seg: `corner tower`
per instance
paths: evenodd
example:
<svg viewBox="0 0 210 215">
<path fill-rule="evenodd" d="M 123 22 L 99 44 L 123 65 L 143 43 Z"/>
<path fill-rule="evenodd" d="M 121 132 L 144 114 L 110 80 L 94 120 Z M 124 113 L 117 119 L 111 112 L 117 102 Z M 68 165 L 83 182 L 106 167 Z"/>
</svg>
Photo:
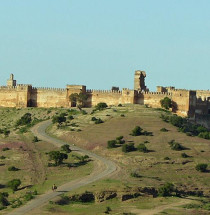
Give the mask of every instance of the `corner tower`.
<svg viewBox="0 0 210 215">
<path fill-rule="evenodd" d="M 134 90 L 147 91 L 147 89 L 145 85 L 145 81 L 146 73 L 145 71 L 137 70 L 135 71 L 134 82 Z"/>
</svg>

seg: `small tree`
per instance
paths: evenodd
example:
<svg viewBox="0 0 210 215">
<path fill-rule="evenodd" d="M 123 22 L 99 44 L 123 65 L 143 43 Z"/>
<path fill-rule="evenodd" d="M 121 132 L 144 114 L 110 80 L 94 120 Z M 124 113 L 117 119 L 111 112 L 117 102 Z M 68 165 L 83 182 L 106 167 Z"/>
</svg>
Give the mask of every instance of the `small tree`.
<svg viewBox="0 0 210 215">
<path fill-rule="evenodd" d="M 68 158 L 68 155 L 64 153 L 62 153 L 58 151 L 52 151 L 50 152 L 49 153 L 49 158 L 50 160 L 54 160 L 56 166 L 57 166 L 61 164 L 62 164 L 63 160 Z"/>
<path fill-rule="evenodd" d="M 126 153 L 128 152 L 135 151 L 136 150 L 134 144 L 135 143 L 131 143 L 127 144 L 124 144 L 122 147 L 122 151 Z"/>
<path fill-rule="evenodd" d="M 174 186 L 172 183 L 167 183 L 165 184 L 158 189 L 158 195 L 163 197 L 170 196 L 173 194 L 171 193 L 175 191 Z"/>
<path fill-rule="evenodd" d="M 139 144 L 137 148 L 138 151 L 142 152 L 147 153 L 148 151 L 147 147 L 143 144 Z"/>
<path fill-rule="evenodd" d="M 143 130 L 140 126 L 136 126 L 132 131 L 133 132 L 129 135 L 135 136 L 139 136 L 143 134 L 142 131 Z"/>
<path fill-rule="evenodd" d="M 122 136 L 120 136 L 116 138 L 118 144 L 124 144 L 125 142 L 124 138 L 123 140 L 124 137 Z"/>
<path fill-rule="evenodd" d="M 55 123 L 59 123 L 60 124 L 66 121 L 66 119 L 65 115 L 62 115 L 58 116 L 53 116 L 52 122 L 55 124 Z"/>
<path fill-rule="evenodd" d="M 109 140 L 107 143 L 107 148 L 115 148 L 116 146 L 117 141 L 115 140 Z"/>
<path fill-rule="evenodd" d="M 7 199 L 9 195 L 7 195 L 9 194 L 5 192 L 1 193 L 0 191 L 0 209 L 2 205 L 4 208 L 4 206 L 8 206 L 9 204 L 8 200 Z"/>
<path fill-rule="evenodd" d="M 18 121 L 17 119 L 16 125 L 18 126 L 22 125 L 26 125 L 30 124 L 32 120 L 31 115 L 31 113 L 28 113 L 24 114 Z"/>
<path fill-rule="evenodd" d="M 208 165 L 209 164 L 199 163 L 201 164 L 197 164 L 195 168 L 197 169 L 195 170 L 202 172 L 206 172 Z"/>
<path fill-rule="evenodd" d="M 166 97 L 164 99 L 160 100 L 161 106 L 163 108 L 168 110 L 168 109 L 172 107 L 172 100 L 170 98 Z"/>
<path fill-rule="evenodd" d="M 102 110 L 108 107 L 106 103 L 102 102 L 100 103 L 98 103 L 95 107 L 96 110 Z"/>
<path fill-rule="evenodd" d="M 61 149 L 67 153 L 70 153 L 71 151 L 70 146 L 67 144 L 64 145 L 63 146 L 62 144 Z"/>
<path fill-rule="evenodd" d="M 10 187 L 13 191 L 13 192 L 17 190 L 17 189 L 21 184 L 21 180 L 19 179 L 14 179 L 8 182 L 8 187 Z"/>
</svg>

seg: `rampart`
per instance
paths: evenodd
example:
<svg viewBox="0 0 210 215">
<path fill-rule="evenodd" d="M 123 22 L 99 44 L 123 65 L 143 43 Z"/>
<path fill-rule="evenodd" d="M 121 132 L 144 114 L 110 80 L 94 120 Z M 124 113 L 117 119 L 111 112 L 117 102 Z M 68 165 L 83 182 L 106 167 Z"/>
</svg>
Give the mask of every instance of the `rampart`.
<svg viewBox="0 0 210 215">
<path fill-rule="evenodd" d="M 42 107 L 46 108 L 53 107 L 67 107 L 65 108 L 76 106 L 76 103 L 72 101 L 70 97 L 81 94 L 86 95 L 86 99 L 83 105 L 87 107 L 91 107 L 96 105 L 101 102 L 105 102 L 108 105 L 133 104 L 148 105 L 155 108 L 160 108 L 161 106 L 160 101 L 166 97 L 169 97 L 173 102 L 173 112 L 183 116 L 188 116 L 192 117 L 196 114 L 210 114 L 210 91 L 205 91 L 199 90 L 195 91 L 183 89 L 175 89 L 175 87 L 169 87 L 157 86 L 157 92 L 149 92 L 149 89 L 146 87 L 145 82 L 146 73 L 139 70 L 135 72 L 134 90 L 126 88 L 119 90 L 119 87 L 112 87 L 112 90 L 98 90 L 86 89 L 86 85 L 68 85 L 64 88 L 31 87 L 32 85 L 17 84 L 13 74 L 11 74 L 7 82 L 7 86 L 0 86 L 0 106 L 5 107 Z"/>
</svg>

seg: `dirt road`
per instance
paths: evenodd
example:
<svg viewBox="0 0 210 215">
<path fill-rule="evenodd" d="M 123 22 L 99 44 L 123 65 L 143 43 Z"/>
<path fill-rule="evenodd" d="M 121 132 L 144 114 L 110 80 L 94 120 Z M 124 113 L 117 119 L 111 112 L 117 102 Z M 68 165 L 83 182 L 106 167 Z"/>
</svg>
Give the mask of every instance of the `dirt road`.
<svg viewBox="0 0 210 215">
<path fill-rule="evenodd" d="M 75 180 L 65 184 L 59 187 L 56 192 L 49 191 L 46 193 L 39 196 L 33 200 L 32 200 L 22 207 L 18 208 L 8 214 L 10 215 L 15 215 L 30 214 L 30 211 L 34 209 L 34 208 L 38 208 L 49 201 L 50 200 L 59 195 L 66 192 L 71 191 L 88 184 L 96 181 L 109 175 L 113 173 L 117 170 L 117 167 L 114 162 L 113 162 L 102 157 L 91 152 L 72 145 L 71 144 L 71 149 L 76 151 L 80 153 L 88 155 L 94 161 L 96 165 L 93 172 L 89 175 L 84 177 L 85 178 Z M 67 143 L 65 142 L 60 140 L 49 136 L 45 133 L 47 127 L 50 126 L 51 122 L 50 120 L 39 123 L 34 127 L 33 127 L 32 131 L 36 137 L 37 136 L 40 139 L 44 141 L 49 142 L 59 147 Z"/>
</svg>

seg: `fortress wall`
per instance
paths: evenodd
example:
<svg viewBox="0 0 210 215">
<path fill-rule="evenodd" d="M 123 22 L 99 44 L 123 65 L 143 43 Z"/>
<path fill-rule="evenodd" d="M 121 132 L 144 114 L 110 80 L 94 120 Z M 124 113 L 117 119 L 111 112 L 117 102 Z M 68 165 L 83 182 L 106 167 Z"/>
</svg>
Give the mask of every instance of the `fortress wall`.
<svg viewBox="0 0 210 215">
<path fill-rule="evenodd" d="M 170 93 L 154 92 L 145 92 L 143 93 L 138 93 L 137 99 L 136 102 L 138 104 L 142 104 L 140 105 L 146 104 L 154 108 L 159 108 L 161 107 L 160 100 L 166 98 L 164 97 L 168 97 L 171 98 L 171 94 Z"/>
<path fill-rule="evenodd" d="M 210 91 L 208 90 L 197 90 L 196 93 L 197 98 L 201 98 L 204 99 L 210 97 Z"/>
<path fill-rule="evenodd" d="M 36 107 L 42 107 L 46 108 L 53 107 L 67 107 L 67 94 L 65 89 L 46 88 L 32 88 L 30 96 L 31 106 Z"/>
<path fill-rule="evenodd" d="M 3 107 L 17 107 L 17 88 L 8 88 L 4 87 L 6 88 L 1 87 L 0 90 L 0 106 Z"/>
<path fill-rule="evenodd" d="M 117 105 L 121 103 L 122 101 L 122 92 L 120 91 L 116 91 L 116 92 L 108 90 L 87 90 L 87 94 L 88 98 L 86 103 L 88 107 L 94 106 L 101 102 L 105 102 L 108 105 Z"/>
<path fill-rule="evenodd" d="M 193 99 L 193 94 L 190 93 L 193 91 L 183 90 L 174 90 L 172 93 L 172 100 L 177 104 L 177 108 L 176 113 L 179 115 L 184 116 L 188 116 L 188 114 L 190 111 L 190 106 L 192 110 L 193 109 L 194 101 L 190 104 L 190 97 L 191 95 Z"/>
<path fill-rule="evenodd" d="M 0 87 L 0 106 L 3 107 L 27 107 L 28 95 L 28 86 L 18 86 L 16 87 Z"/>
</svg>

